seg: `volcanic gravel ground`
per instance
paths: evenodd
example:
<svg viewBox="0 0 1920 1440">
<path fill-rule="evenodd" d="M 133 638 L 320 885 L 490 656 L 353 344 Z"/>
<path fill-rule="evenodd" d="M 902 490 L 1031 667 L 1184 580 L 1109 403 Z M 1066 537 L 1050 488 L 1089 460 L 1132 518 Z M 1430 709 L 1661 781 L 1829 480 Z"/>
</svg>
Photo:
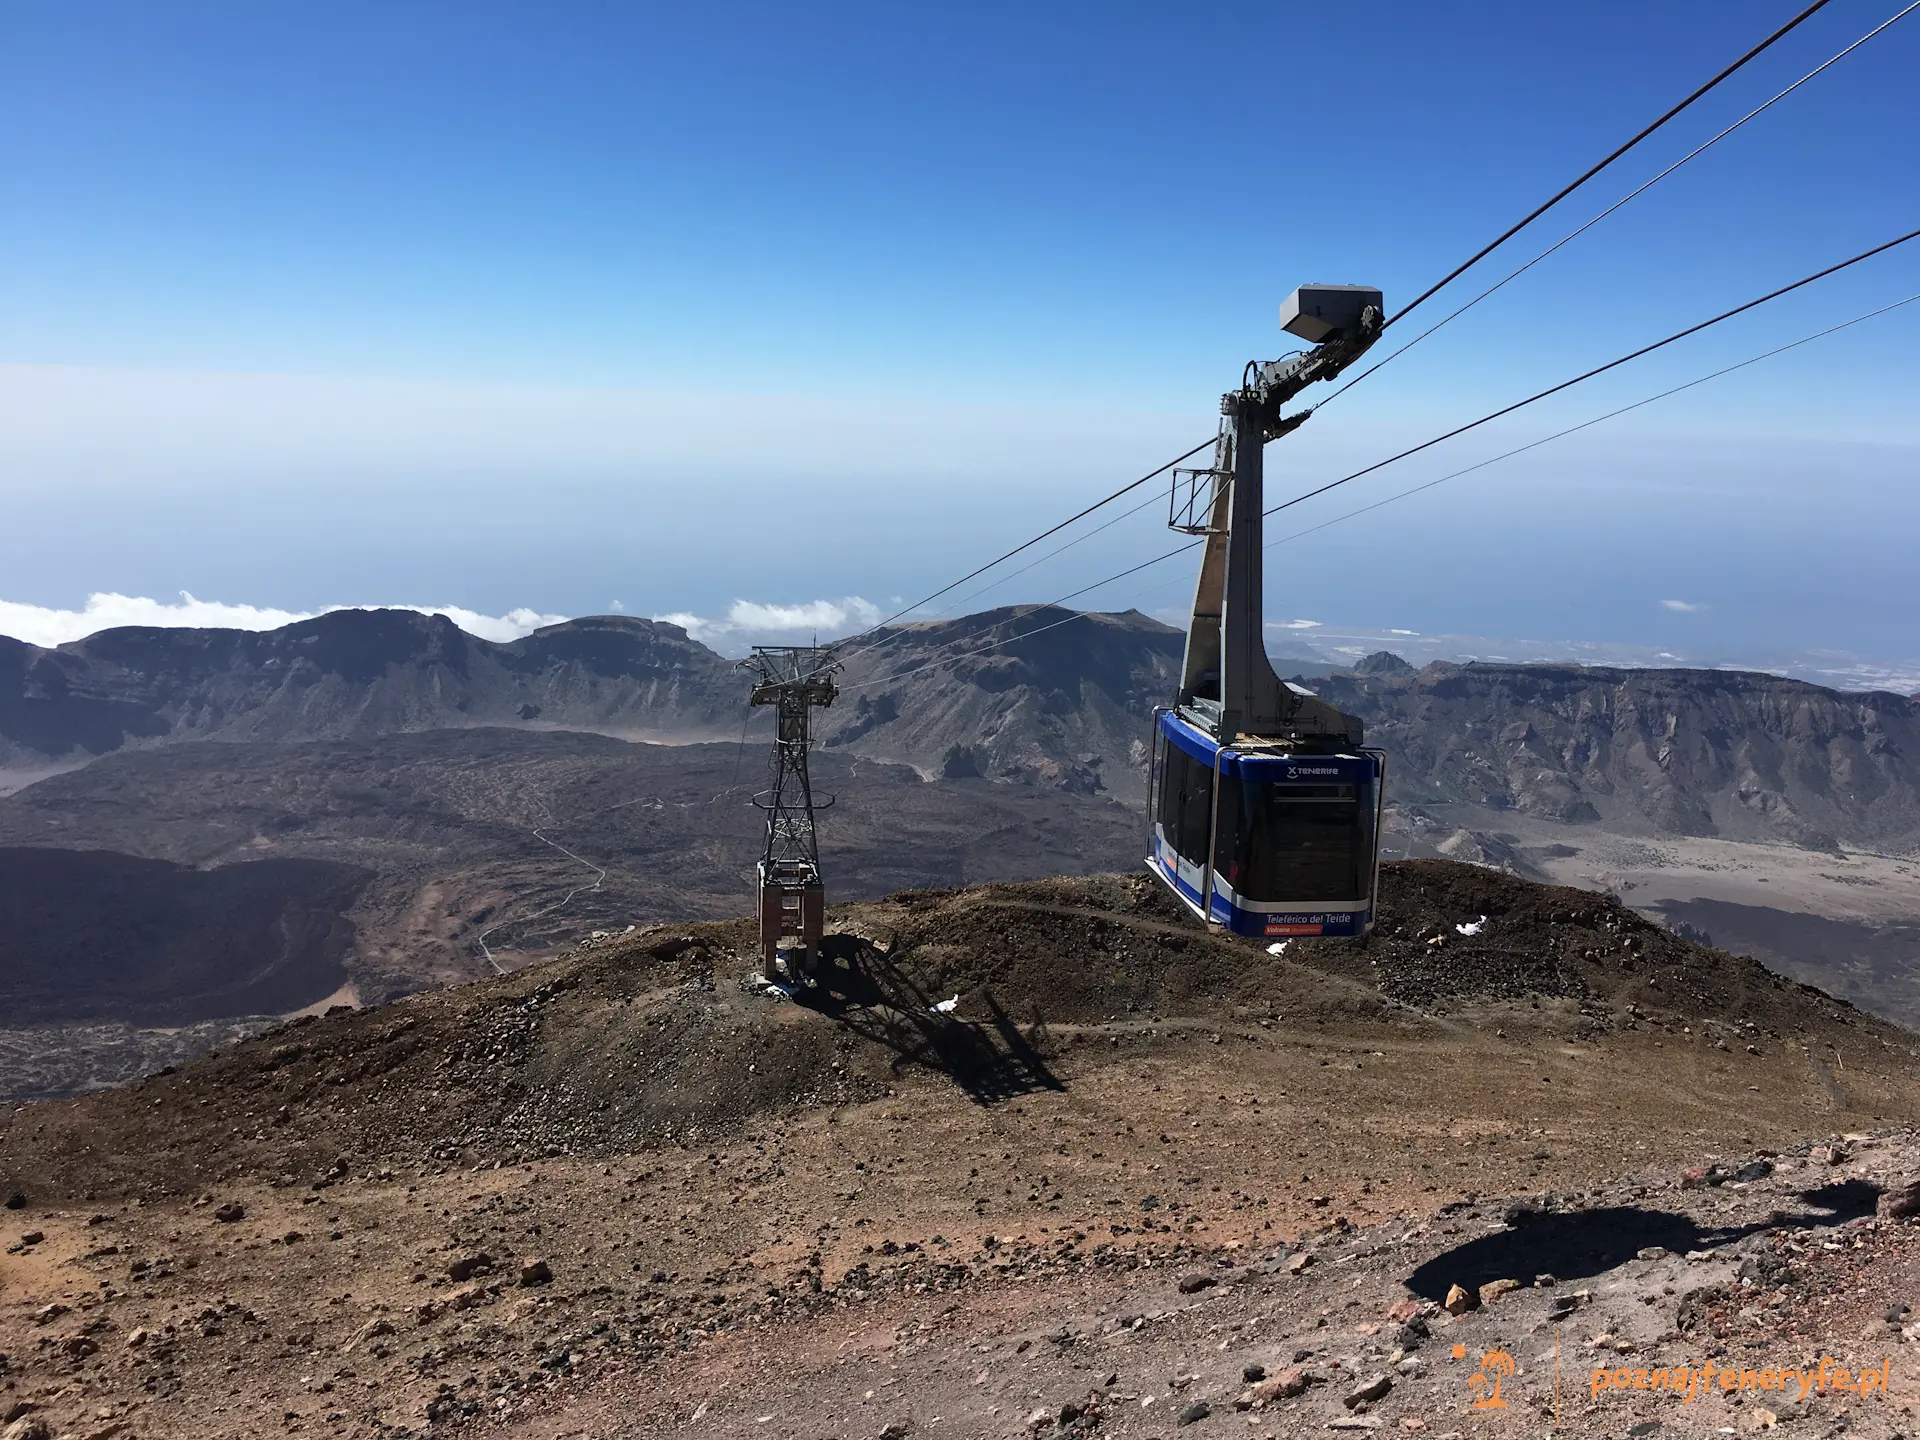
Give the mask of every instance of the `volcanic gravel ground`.
<svg viewBox="0 0 1920 1440">
<path fill-rule="evenodd" d="M 1836 1160 L 1821 1146 L 1737 1157 L 1724 1166 L 1632 1175 L 1602 1186 L 1491 1203 L 1457 1203 L 1361 1229 L 1331 1223 L 1288 1244 L 1230 1244 L 1203 1255 L 1136 1260 L 1116 1273 L 1062 1263 L 1080 1240 L 1001 1264 L 1000 1286 L 966 1305 L 856 1291 L 808 1326 L 776 1325 L 716 1340 L 643 1366 L 604 1353 L 589 1378 L 558 1386 L 522 1418 L 473 1430 L 522 1437 L 799 1435 L 1138 1436 L 1355 1432 L 1481 1436 L 1550 1432 L 1582 1436 L 1775 1432 L 1783 1435 L 1893 1437 L 1911 1433 L 1920 1389 L 1920 1328 L 1908 1323 L 1916 1287 L 1914 1224 L 1874 1217 L 1877 1196 L 1920 1170 L 1920 1144 L 1906 1131 L 1850 1137 Z"/>
<path fill-rule="evenodd" d="M 1901 1123 L 1920 1112 L 1911 1036 L 1735 958 L 1672 939 L 1605 900 L 1459 865 L 1389 866 L 1381 931 L 1366 943 L 1294 941 L 1281 952 L 1204 934 L 1140 878 L 1110 877 L 907 894 L 832 911 L 828 964 L 790 999 L 761 985 L 744 921 L 612 936 L 511 977 L 294 1025 L 121 1090 L 0 1113 L 0 1239 L 0 1414 L 76 1436 L 369 1435 L 495 1424 L 537 1435 L 755 1434 L 1020 1433 L 1033 1409 L 1099 1398 L 1071 1433 L 1169 1434 L 1192 1403 L 1229 1425 L 1241 1363 L 1279 1370 L 1298 1348 L 1325 1383 L 1247 1415 L 1271 1425 L 1445 1417 L 1462 1392 L 1426 1344 L 1431 1384 L 1400 1371 L 1384 1331 L 1361 1335 L 1393 1302 L 1511 1278 L 1529 1285 L 1462 1322 L 1461 1337 L 1586 1286 L 1598 1297 L 1649 1248 L 1715 1250 L 1719 1261 L 1665 1260 L 1659 1300 L 1616 1307 L 1658 1335 L 1690 1291 L 1735 1284 L 1751 1247 L 1796 1243 L 1810 1255 L 1912 1162 L 1905 1133 L 1832 1165 L 1808 1152 L 1757 1180 L 1727 1179 L 1758 1152 Z M 1500 1331 L 1530 1397 L 1547 1330 Z M 1386 1400 L 1341 1403 L 1372 1366 L 1396 1377 Z M 1488 1196 L 1535 1196 L 1517 1228 Z M 1674 1190 L 1678 1169 L 1722 1157 L 1724 1168 Z M 1181 1293 L 1171 1282 L 1193 1273 L 1234 1280 Z M 1710 1294 L 1686 1318 L 1723 1324 Z"/>
</svg>

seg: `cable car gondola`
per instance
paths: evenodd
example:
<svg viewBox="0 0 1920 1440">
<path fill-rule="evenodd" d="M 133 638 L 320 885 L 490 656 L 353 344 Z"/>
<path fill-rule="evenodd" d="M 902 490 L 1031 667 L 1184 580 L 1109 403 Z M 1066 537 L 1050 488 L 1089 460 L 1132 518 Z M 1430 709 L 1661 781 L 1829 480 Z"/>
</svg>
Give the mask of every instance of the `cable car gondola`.
<svg viewBox="0 0 1920 1440">
<path fill-rule="evenodd" d="M 1363 286 L 1306 286 L 1282 307 L 1282 327 L 1316 344 L 1312 351 L 1249 369 L 1248 383 L 1223 397 L 1221 429 L 1211 470 L 1175 471 L 1169 525 L 1205 540 L 1180 686 L 1173 705 L 1155 712 L 1149 808 L 1152 842 L 1147 867 L 1191 910 L 1206 922 L 1245 936 L 1359 936 L 1373 925 L 1386 755 L 1362 744 L 1362 722 L 1275 674 L 1262 640 L 1264 443 L 1294 429 L 1311 411 L 1282 417 L 1280 407 L 1311 382 L 1331 379 L 1378 338 L 1384 320 L 1381 293 Z"/>
<path fill-rule="evenodd" d="M 1248 736 L 1225 746 L 1176 710 L 1157 713 L 1152 799 L 1155 844 L 1148 864 L 1195 913 L 1240 934 L 1258 937 L 1363 935 L 1372 923 L 1385 766 L 1382 752 L 1358 747 L 1326 754 Z"/>
</svg>

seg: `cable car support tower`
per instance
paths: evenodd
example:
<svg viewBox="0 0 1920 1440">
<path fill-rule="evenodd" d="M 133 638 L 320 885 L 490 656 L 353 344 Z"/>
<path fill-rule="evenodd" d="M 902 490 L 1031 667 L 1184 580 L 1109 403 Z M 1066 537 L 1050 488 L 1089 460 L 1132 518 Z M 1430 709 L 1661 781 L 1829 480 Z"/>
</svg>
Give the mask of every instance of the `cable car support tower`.
<svg viewBox="0 0 1920 1440">
<path fill-rule="evenodd" d="M 755 674 L 749 705 L 774 707 L 777 716 L 770 788 L 752 800 L 766 815 L 765 847 L 757 867 L 759 928 L 764 978 L 771 983 L 798 983 L 814 967 L 823 937 L 825 900 L 818 853 L 816 811 L 832 805 L 831 799 L 815 802 L 808 767 L 812 709 L 830 706 L 838 693 L 832 675 L 840 668 L 827 651 L 815 646 L 756 646 L 742 666 Z"/>
</svg>

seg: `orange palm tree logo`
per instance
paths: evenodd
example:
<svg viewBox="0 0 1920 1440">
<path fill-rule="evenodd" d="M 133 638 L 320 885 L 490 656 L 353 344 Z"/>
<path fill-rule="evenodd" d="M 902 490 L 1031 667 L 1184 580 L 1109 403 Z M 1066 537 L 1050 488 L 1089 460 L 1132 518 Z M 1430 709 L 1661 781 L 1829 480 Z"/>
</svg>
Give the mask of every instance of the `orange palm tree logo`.
<svg viewBox="0 0 1920 1440">
<path fill-rule="evenodd" d="M 1502 1381 L 1516 1371 L 1516 1361 L 1510 1353 L 1502 1349 L 1494 1349 L 1485 1353 L 1482 1358 L 1479 1372 L 1469 1378 L 1468 1386 L 1476 1395 L 1469 1408 L 1478 1409 L 1507 1408 L 1508 1402 L 1502 1394 Z"/>
</svg>

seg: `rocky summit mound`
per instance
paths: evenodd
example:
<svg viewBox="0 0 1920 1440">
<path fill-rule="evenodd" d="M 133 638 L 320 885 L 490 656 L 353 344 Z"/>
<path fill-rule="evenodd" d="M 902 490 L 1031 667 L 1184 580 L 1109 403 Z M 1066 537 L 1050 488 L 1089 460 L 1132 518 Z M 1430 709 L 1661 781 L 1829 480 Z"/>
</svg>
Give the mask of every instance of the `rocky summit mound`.
<svg viewBox="0 0 1920 1440">
<path fill-rule="evenodd" d="M 1683 941 L 1607 898 L 1441 860 L 1384 867 L 1382 922 L 1365 941 L 1297 940 L 1270 947 L 1207 933 L 1146 876 L 1106 876 L 909 893 L 835 909 L 818 983 L 786 998 L 759 982 L 750 921 L 715 923 L 605 937 L 508 977 L 370 1010 L 307 1017 L 129 1088 L 18 1112 L 0 1124 L 0 1179 L 66 1198 L 85 1192 L 160 1196 L 248 1176 L 305 1182 L 346 1154 L 385 1164 L 520 1162 L 547 1156 L 607 1154 L 734 1134 L 746 1120 L 875 1100 L 916 1070 L 944 1077 L 981 1102 L 1060 1085 L 1051 1067 L 1081 1044 L 1164 1047 L 1196 1028 L 1482 1020 L 1579 1040 L 1641 1030 L 1695 1039 L 1723 1053 L 1789 1041 L 1812 1054 L 1867 1045 L 1911 1055 L 1909 1034 L 1742 958 Z"/>
<path fill-rule="evenodd" d="M 1468 1374 L 1404 1363 L 1446 1324 L 1454 1285 L 1486 1298 L 1459 1341 L 1519 1355 L 1527 1405 L 1550 1393 L 1536 1321 L 1576 1313 L 1614 1357 L 1656 1325 L 1763 1332 L 1773 1320 L 1738 1289 L 1742 1265 L 1800 1247 L 1814 1276 L 1830 1230 L 1863 1217 L 1908 1163 L 1905 1149 L 1849 1171 L 1825 1141 L 1920 1115 L 1912 1036 L 1740 959 L 1672 937 L 1604 898 L 1449 862 L 1411 862 L 1384 871 L 1383 923 L 1366 943 L 1297 940 L 1275 949 L 1206 934 L 1144 877 L 1109 876 L 900 894 L 834 909 L 820 981 L 788 996 L 759 982 L 746 921 L 601 935 L 554 960 L 481 984 L 290 1024 L 121 1090 L 0 1112 L 0 1416 L 26 1434 L 251 1439 L 262 1434 L 846 1437 L 930 1433 L 1166 1436 L 1179 1424 L 1245 1427 L 1233 1406 L 1287 1434 L 1357 1417 L 1459 1422 Z M 1793 1292 L 1783 1300 L 1799 1325 L 1859 1312 Z M 1595 1403 L 1596 1433 L 1645 1408 Z"/>
</svg>

